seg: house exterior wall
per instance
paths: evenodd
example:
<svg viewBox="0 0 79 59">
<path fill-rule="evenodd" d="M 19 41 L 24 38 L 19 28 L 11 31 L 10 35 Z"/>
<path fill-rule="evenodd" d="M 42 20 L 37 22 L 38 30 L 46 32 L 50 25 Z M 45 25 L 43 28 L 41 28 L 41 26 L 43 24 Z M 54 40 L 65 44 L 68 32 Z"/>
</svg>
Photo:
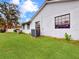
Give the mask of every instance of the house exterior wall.
<svg viewBox="0 0 79 59">
<path fill-rule="evenodd" d="M 26 33 L 30 33 L 30 29 L 27 28 L 27 24 L 25 24 L 24 29 L 22 26 L 22 32 Z"/>
<path fill-rule="evenodd" d="M 71 2 L 67 2 L 59 3 L 55 3 L 47 4 L 44 8 L 35 18 L 32 22 L 31 25 L 31 29 L 35 29 L 35 23 L 36 21 L 40 21 L 40 22 L 41 30 L 40 28 L 41 32 L 41 35 L 51 36 L 54 37 L 63 38 L 65 33 L 71 34 L 72 38 L 72 39 L 77 40 L 79 39 L 79 1 L 73 1 Z M 67 14 L 70 13 L 70 28 L 68 29 L 63 28 L 65 29 L 55 29 L 55 18 L 54 17 L 66 14 Z"/>
</svg>

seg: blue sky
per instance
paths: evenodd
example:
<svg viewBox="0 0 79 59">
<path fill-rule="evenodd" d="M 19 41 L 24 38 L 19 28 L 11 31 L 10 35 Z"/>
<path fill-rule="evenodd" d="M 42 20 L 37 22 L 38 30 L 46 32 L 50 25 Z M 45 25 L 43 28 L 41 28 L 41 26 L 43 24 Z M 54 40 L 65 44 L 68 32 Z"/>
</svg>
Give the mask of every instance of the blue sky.
<svg viewBox="0 0 79 59">
<path fill-rule="evenodd" d="M 21 13 L 20 20 L 19 18 L 20 23 L 26 22 L 26 21 L 30 20 L 39 9 L 41 5 L 46 1 L 44 0 L 0 0 L 0 2 L 3 1 L 1 2 L 6 2 L 13 3 L 19 6 L 19 9 Z"/>
</svg>

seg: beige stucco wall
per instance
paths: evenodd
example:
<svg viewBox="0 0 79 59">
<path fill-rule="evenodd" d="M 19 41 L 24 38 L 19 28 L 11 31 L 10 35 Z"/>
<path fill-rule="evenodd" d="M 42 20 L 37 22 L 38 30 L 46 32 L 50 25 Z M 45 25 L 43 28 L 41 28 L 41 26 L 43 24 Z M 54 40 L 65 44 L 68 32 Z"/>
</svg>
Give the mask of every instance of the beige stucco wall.
<svg viewBox="0 0 79 59">
<path fill-rule="evenodd" d="M 7 32 L 14 32 L 14 29 L 7 29 Z"/>
</svg>

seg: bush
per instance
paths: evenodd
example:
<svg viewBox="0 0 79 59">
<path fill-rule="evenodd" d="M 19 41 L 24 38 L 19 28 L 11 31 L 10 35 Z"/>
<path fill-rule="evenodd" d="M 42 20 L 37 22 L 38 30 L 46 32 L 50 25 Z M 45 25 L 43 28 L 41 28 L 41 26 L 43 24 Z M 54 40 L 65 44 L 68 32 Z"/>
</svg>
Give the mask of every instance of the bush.
<svg viewBox="0 0 79 59">
<path fill-rule="evenodd" d="M 22 34 L 22 30 L 18 29 L 15 29 L 14 32 L 16 32 L 20 34 Z"/>
<path fill-rule="evenodd" d="M 6 32 L 6 29 L 5 28 L 1 28 L 0 31 L 2 33 Z"/>
<path fill-rule="evenodd" d="M 16 28 L 14 31 L 15 32 L 17 32 Z"/>
<path fill-rule="evenodd" d="M 65 36 L 64 34 L 66 40 L 69 40 L 67 41 L 71 40 L 71 35 L 70 35 L 66 33 L 65 32 Z"/>
</svg>

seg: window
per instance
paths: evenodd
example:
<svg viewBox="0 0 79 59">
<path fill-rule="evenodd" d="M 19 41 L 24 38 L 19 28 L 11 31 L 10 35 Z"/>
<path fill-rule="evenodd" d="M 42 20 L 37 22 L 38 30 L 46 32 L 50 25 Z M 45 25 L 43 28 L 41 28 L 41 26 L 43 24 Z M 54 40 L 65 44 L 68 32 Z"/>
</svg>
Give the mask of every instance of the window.
<svg viewBox="0 0 79 59">
<path fill-rule="evenodd" d="M 27 29 L 30 29 L 30 24 L 27 24 Z"/>
<path fill-rule="evenodd" d="M 56 29 L 59 28 L 57 29 L 62 28 L 70 28 L 70 14 L 71 13 L 67 14 L 55 17 L 55 27 Z"/>
<path fill-rule="evenodd" d="M 40 26 L 40 21 L 39 21 L 35 22 L 36 29 L 37 28 L 41 27 Z"/>
<path fill-rule="evenodd" d="M 24 23 L 22 27 L 23 27 L 24 30 L 25 28 L 25 24 Z"/>
</svg>

